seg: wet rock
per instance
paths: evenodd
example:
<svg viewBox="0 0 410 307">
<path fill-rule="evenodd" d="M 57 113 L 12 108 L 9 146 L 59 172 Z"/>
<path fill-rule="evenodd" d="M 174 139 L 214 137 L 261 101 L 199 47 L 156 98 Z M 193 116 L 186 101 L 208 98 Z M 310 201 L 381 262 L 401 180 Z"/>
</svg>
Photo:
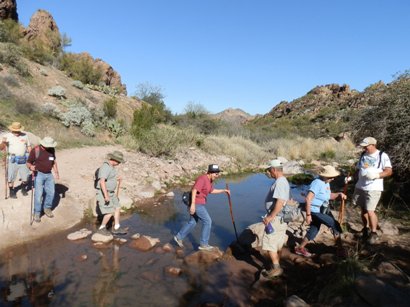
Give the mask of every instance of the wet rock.
<svg viewBox="0 0 410 307">
<path fill-rule="evenodd" d="M 198 251 L 191 254 L 185 257 L 184 261 L 189 265 L 208 264 L 210 264 L 222 258 L 223 254 L 219 249 L 220 248 L 214 248 L 214 250 L 210 251 Z"/>
<path fill-rule="evenodd" d="M 286 307 L 306 307 L 311 306 L 305 302 L 305 301 L 296 295 L 292 295 L 285 300 L 284 305 Z"/>
<path fill-rule="evenodd" d="M 182 274 L 182 269 L 177 267 L 168 266 L 164 268 L 165 273 L 172 276 L 178 276 Z"/>
<path fill-rule="evenodd" d="M 91 238 L 92 241 L 94 242 L 107 243 L 112 241 L 114 237 L 112 235 L 108 235 L 108 236 L 97 233 L 94 233 Z"/>
<path fill-rule="evenodd" d="M 164 252 L 168 253 L 172 253 L 176 250 L 175 249 L 170 243 L 166 243 L 162 248 Z"/>
<path fill-rule="evenodd" d="M 141 236 L 132 241 L 129 246 L 138 250 L 143 251 L 148 251 L 152 249 L 156 244 L 160 242 L 160 240 L 156 238 L 153 238 L 149 236 L 144 236 L 146 235 L 142 236 Z"/>
<path fill-rule="evenodd" d="M 141 237 L 141 234 L 137 233 L 133 235 L 132 234 L 131 239 L 137 239 Z"/>
<path fill-rule="evenodd" d="M 157 273 L 151 271 L 147 271 L 140 274 L 141 278 L 145 279 L 145 280 L 150 282 L 155 283 L 162 280 L 161 276 Z"/>
<path fill-rule="evenodd" d="M 71 233 L 67 235 L 67 239 L 73 241 L 82 239 L 88 237 L 92 232 L 92 231 L 85 228 L 82 229 L 77 231 L 73 233 Z"/>
<path fill-rule="evenodd" d="M 166 197 L 171 198 L 173 198 L 175 196 L 174 192 L 171 191 L 167 193 L 166 196 Z"/>
<path fill-rule="evenodd" d="M 319 263 L 326 266 L 326 265 L 330 265 L 334 263 L 335 263 L 336 259 L 335 260 L 335 255 L 328 253 L 324 253 L 326 254 L 321 254 L 319 257 Z"/>
<path fill-rule="evenodd" d="M 133 200 L 127 194 L 123 192 L 121 192 L 119 197 L 120 205 L 123 208 L 128 209 L 132 208 L 133 204 Z"/>
<path fill-rule="evenodd" d="M 88 259 L 88 255 L 84 254 L 78 256 L 77 255 L 76 260 L 80 262 L 85 261 Z"/>
<path fill-rule="evenodd" d="M 125 244 L 127 241 L 127 239 L 123 238 L 114 238 L 114 242 L 121 244 Z"/>
</svg>

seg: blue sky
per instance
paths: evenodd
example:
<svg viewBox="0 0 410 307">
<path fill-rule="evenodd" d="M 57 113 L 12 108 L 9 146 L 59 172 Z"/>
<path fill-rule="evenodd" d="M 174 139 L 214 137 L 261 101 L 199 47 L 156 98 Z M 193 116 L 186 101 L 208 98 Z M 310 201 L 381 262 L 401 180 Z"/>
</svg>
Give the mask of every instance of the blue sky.
<svg viewBox="0 0 410 307">
<path fill-rule="evenodd" d="M 167 106 L 173 113 L 183 113 L 188 102 L 199 103 L 213 114 L 228 108 L 239 108 L 251 114 L 264 114 L 282 100 L 290 101 L 304 95 L 315 86 L 332 83 L 347 84 L 360 91 L 379 80 L 389 83 L 395 74 L 410 69 L 410 1 L 354 0 L 337 1 L 321 0 L 288 0 L 284 1 L 266 0 L 131 0 L 114 1 L 103 0 L 17 0 L 19 19 L 24 26 L 28 25 L 31 16 L 39 9 L 44 9 L 51 13 L 56 21 L 61 33 L 66 33 L 72 40 L 72 45 L 66 51 L 75 52 L 88 51 L 93 57 L 103 59 L 119 72 L 130 96 L 136 93 L 138 83 L 148 83 L 162 88 Z"/>
</svg>

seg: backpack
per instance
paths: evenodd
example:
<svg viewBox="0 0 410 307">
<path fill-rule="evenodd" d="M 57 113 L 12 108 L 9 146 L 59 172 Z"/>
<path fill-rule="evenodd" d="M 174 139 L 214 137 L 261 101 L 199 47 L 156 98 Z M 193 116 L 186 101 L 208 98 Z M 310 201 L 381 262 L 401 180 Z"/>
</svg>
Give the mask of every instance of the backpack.
<svg viewBox="0 0 410 307">
<path fill-rule="evenodd" d="M 283 219 L 283 222 L 288 223 L 295 221 L 299 220 L 298 219 L 301 215 L 301 208 L 300 204 L 292 199 L 289 199 L 283 207 L 281 211 L 278 215 L 279 216 Z"/>
<path fill-rule="evenodd" d="M 377 168 L 379 169 L 381 164 L 383 151 L 381 150 L 379 150 L 379 161 L 378 166 Z M 360 157 L 359 161 L 361 161 L 365 153 L 366 152 L 362 152 Z"/>
<path fill-rule="evenodd" d="M 101 167 L 97 168 L 94 174 L 94 188 L 96 189 L 100 189 L 99 185 L 98 184 L 100 178 L 99 177 L 99 171 Z M 108 162 L 103 162 L 106 163 L 108 164 Z"/>
<path fill-rule="evenodd" d="M 182 197 L 182 201 L 186 206 L 190 206 L 192 199 L 192 191 L 186 191 L 188 192 L 183 192 Z"/>
</svg>

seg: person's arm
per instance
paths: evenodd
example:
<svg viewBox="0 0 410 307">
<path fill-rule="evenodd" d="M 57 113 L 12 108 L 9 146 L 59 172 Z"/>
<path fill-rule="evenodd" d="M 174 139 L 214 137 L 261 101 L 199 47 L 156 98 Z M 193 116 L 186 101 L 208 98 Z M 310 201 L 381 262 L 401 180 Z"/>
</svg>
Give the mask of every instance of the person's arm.
<svg viewBox="0 0 410 307">
<path fill-rule="evenodd" d="M 104 198 L 105 202 L 109 202 L 110 200 L 109 194 L 107 190 L 105 178 L 100 178 L 99 182 L 100 182 L 101 191 L 102 191 Z"/>
<path fill-rule="evenodd" d="M 344 193 L 340 192 L 336 192 L 338 193 L 331 193 L 330 196 L 330 200 L 334 200 L 339 197 L 342 199 L 347 199 L 347 197 Z"/>
<path fill-rule="evenodd" d="M 230 195 L 230 190 L 228 189 L 214 189 L 209 193 L 211 194 L 215 194 L 226 193 Z"/>
<path fill-rule="evenodd" d="M 30 171 L 34 172 L 36 170 L 35 166 L 34 162 L 35 164 L 35 150 L 34 148 L 31 152 L 30 150 L 29 156 L 27 160 L 26 164 Z"/>
<path fill-rule="evenodd" d="M 58 181 L 60 177 L 59 178 L 59 173 L 57 163 L 57 161 L 54 161 L 53 168 L 52 168 L 54 172 L 55 177 Z"/>
<path fill-rule="evenodd" d="M 195 203 L 196 199 L 197 189 L 195 188 L 193 188 L 191 192 L 191 200 L 190 209 L 189 211 L 191 215 L 195 214 L 196 208 L 196 201 Z"/>
<path fill-rule="evenodd" d="M 263 220 L 264 224 L 266 225 L 271 222 L 282 209 L 286 202 L 286 200 L 281 199 L 277 199 L 273 210 L 271 211 L 269 215 L 266 216 Z"/>
<path fill-rule="evenodd" d="M 1 142 L 0 145 L 0 150 L 4 150 L 8 145 L 7 138 L 5 137 L 3 137 Z"/>
<path fill-rule="evenodd" d="M 306 224 L 308 225 L 310 224 L 312 220 L 311 213 L 311 205 L 315 194 L 311 191 L 309 191 L 305 199 L 306 201 Z"/>
</svg>

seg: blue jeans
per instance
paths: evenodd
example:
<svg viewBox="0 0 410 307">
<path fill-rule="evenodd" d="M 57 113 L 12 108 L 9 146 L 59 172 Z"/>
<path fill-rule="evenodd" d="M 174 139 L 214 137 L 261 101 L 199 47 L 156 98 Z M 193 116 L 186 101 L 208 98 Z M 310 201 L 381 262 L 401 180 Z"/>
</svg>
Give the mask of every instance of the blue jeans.
<svg viewBox="0 0 410 307">
<path fill-rule="evenodd" d="M 194 215 L 190 215 L 190 219 L 189 220 L 176 235 L 177 239 L 183 240 L 195 227 L 199 219 L 202 223 L 202 228 L 200 240 L 200 245 L 207 246 L 210 236 L 212 221 L 204 205 L 196 205 L 196 211 Z"/>
<path fill-rule="evenodd" d="M 343 232 L 342 231 L 340 224 L 331 216 L 327 214 L 317 213 L 313 212 L 311 213 L 312 217 L 312 221 L 308 230 L 306 236 L 309 241 L 314 240 L 318 233 L 321 225 L 323 224 L 332 229 L 333 235 L 337 235 Z"/>
<path fill-rule="evenodd" d="M 55 185 L 54 178 L 52 173 L 43 173 L 38 171 L 36 176 L 34 185 L 35 189 L 34 200 L 34 214 L 40 214 L 42 210 L 42 197 L 45 192 L 44 203 L 44 208 L 48 208 L 51 209 L 53 203 L 55 191 Z"/>
</svg>

